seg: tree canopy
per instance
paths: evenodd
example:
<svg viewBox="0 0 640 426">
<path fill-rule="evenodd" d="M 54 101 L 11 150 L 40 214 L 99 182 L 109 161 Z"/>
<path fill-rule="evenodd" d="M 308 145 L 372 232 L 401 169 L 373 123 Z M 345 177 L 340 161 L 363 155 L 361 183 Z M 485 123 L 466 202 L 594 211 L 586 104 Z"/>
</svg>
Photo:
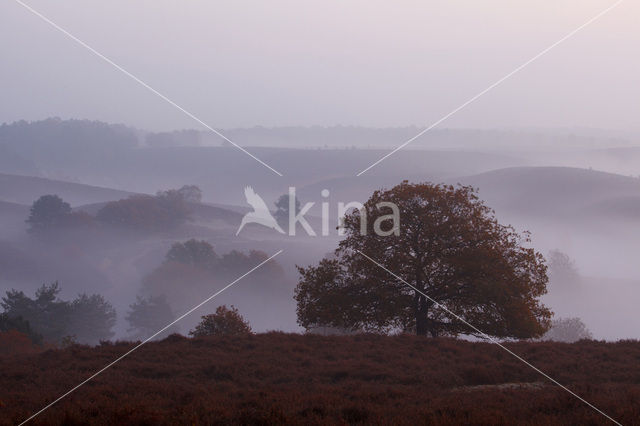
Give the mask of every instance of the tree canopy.
<svg viewBox="0 0 640 426">
<path fill-rule="evenodd" d="M 69 308 L 71 319 L 72 319 L 67 330 L 67 334 L 75 337 L 78 342 L 82 342 L 93 344 L 97 343 L 101 340 L 108 340 L 114 336 L 112 329 L 115 325 L 116 321 L 116 312 L 113 306 L 103 298 L 103 296 L 97 294 L 89 295 L 83 293 L 69 303 Z"/>
<path fill-rule="evenodd" d="M 71 301 L 61 300 L 58 296 L 61 290 L 57 281 L 49 285 L 42 285 L 35 293 L 35 298 L 31 299 L 21 291 L 13 290 L 8 291 L 0 303 L 7 317 L 27 321 L 30 328 L 47 342 L 60 342 L 66 337 L 73 336 L 78 342 L 92 344 L 111 338 L 114 334 L 112 329 L 116 321 L 116 312 L 112 305 L 104 300 L 102 296 L 81 294 L 75 299 Z"/>
<path fill-rule="evenodd" d="M 574 261 L 564 252 L 557 250 L 551 250 L 548 255 L 549 271 L 550 281 L 557 286 L 559 290 L 575 290 L 576 285 L 579 285 L 581 278 Z"/>
<path fill-rule="evenodd" d="M 296 290 L 298 322 L 306 328 L 319 325 L 384 332 L 396 330 L 433 335 L 479 334 L 446 311 L 444 307 L 488 335 L 510 338 L 538 337 L 548 329 L 551 313 L 537 298 L 546 293 L 547 275 L 543 256 L 527 246 L 528 234 L 519 235 L 512 227 L 499 224 L 493 211 L 480 200 L 472 187 L 438 185 L 429 183 L 411 184 L 405 181 L 390 190 L 375 192 L 362 209 L 347 214 L 343 223 L 346 235 L 335 252 L 335 259 L 322 259 L 317 266 L 299 267 L 301 278 Z M 391 229 L 389 218 L 390 209 L 380 202 L 392 202 L 399 208 L 401 222 L 398 230 Z M 363 253 L 406 281 L 407 285 L 365 257 Z"/>
<path fill-rule="evenodd" d="M 207 269 L 213 269 L 217 264 L 219 259 L 212 245 L 203 240 L 190 239 L 183 243 L 177 242 L 172 245 L 166 255 L 165 262 L 175 262 L 200 267 Z"/>
<path fill-rule="evenodd" d="M 24 320 L 21 316 L 13 317 L 10 316 L 6 313 L 2 313 L 0 316 L 0 332 L 4 333 L 14 331 L 20 333 L 28 338 L 32 343 L 40 345 L 42 344 L 42 336 L 38 333 L 33 330 L 30 325 L 28 321 Z"/>
<path fill-rule="evenodd" d="M 202 199 L 202 191 L 198 186 L 194 185 L 184 185 L 176 191 L 183 197 L 186 202 L 195 203 L 201 203 Z"/>
<path fill-rule="evenodd" d="M 49 229 L 59 224 L 64 218 L 66 216 L 70 214 L 72 210 L 70 205 L 57 195 L 43 195 L 33 203 L 30 209 L 30 214 L 26 221 L 29 225 L 31 231 L 39 231 Z"/>
<path fill-rule="evenodd" d="M 99 221 L 113 225 L 141 231 L 153 232 L 173 229 L 186 222 L 190 217 L 191 210 L 185 197 L 196 197 L 191 190 L 174 190 L 159 191 L 155 196 L 140 194 L 116 201 L 109 202 L 97 212 L 96 217 Z"/>
<path fill-rule="evenodd" d="M 138 296 L 136 302 L 130 305 L 130 309 L 125 318 L 130 326 L 128 331 L 133 333 L 133 338 L 145 339 L 151 336 L 169 324 L 175 319 L 171 308 L 164 296 L 150 297 L 146 298 Z M 157 337 L 163 337 L 177 330 L 173 328 L 166 331 Z"/>
<path fill-rule="evenodd" d="M 572 343 L 584 339 L 592 339 L 593 337 L 590 331 L 580 318 L 575 317 L 573 318 L 560 318 L 552 320 L 550 329 L 543 335 L 543 340 L 548 340 L 561 342 Z"/>
<path fill-rule="evenodd" d="M 274 212 L 274 216 L 278 223 L 282 226 L 288 226 L 289 222 L 290 200 L 290 194 L 284 194 L 279 197 L 275 203 L 276 211 Z M 294 206 L 295 210 L 295 214 L 299 213 L 301 209 L 301 205 L 300 200 L 296 198 Z"/>
<path fill-rule="evenodd" d="M 252 329 L 246 320 L 239 314 L 238 309 L 231 305 L 231 309 L 223 305 L 217 308 L 215 313 L 203 316 L 201 322 L 189 334 L 194 337 L 198 337 L 212 335 L 227 335 L 250 334 Z"/>
<path fill-rule="evenodd" d="M 29 227 L 29 232 L 36 233 L 41 235 L 46 231 L 53 231 L 63 229 L 67 230 L 71 228 L 89 227 L 94 224 L 92 216 L 85 212 L 81 211 L 72 211 L 71 206 L 57 195 L 43 195 L 31 205 L 29 217 L 25 220 Z"/>
<path fill-rule="evenodd" d="M 213 248 L 207 241 L 191 239 L 184 242 L 177 242 L 172 244 L 165 257 L 164 262 L 142 278 L 142 295 L 164 296 L 170 302 L 170 306 L 176 311 L 180 311 L 189 307 L 199 299 L 203 298 L 210 294 L 214 286 L 225 284 L 259 264 L 270 256 L 262 251 L 252 250 L 247 253 L 234 250 L 218 256 Z M 275 291 L 284 291 L 286 279 L 282 268 L 277 262 L 268 262 L 246 280 L 260 284 L 253 292 L 273 295 Z"/>
</svg>

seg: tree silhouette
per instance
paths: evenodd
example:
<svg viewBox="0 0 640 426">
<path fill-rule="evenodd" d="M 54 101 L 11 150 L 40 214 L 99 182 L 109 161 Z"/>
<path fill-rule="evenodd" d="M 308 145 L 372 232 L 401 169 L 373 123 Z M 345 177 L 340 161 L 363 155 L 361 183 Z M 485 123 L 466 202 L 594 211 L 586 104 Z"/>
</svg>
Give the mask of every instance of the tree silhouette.
<svg viewBox="0 0 640 426">
<path fill-rule="evenodd" d="M 57 281 L 48 285 L 42 285 L 35 293 L 35 299 L 31 299 L 21 291 L 13 290 L 7 291 L 1 303 L 5 313 L 10 317 L 15 318 L 20 317 L 29 322 L 31 328 L 43 336 L 44 340 L 48 342 L 57 342 L 67 335 L 70 319 L 68 303 L 59 299 L 58 295 L 61 289 Z"/>
<path fill-rule="evenodd" d="M 420 335 L 437 335 L 479 334 L 444 310 L 443 306 L 489 335 L 516 338 L 539 337 L 548 329 L 551 312 L 537 299 L 546 292 L 547 276 L 543 255 L 523 246 L 528 240 L 528 234 L 519 235 L 513 228 L 499 224 L 492 211 L 480 201 L 472 187 L 435 185 L 430 183 L 412 184 L 405 181 L 389 191 L 376 191 L 365 204 L 362 212 L 356 210 L 346 216 L 344 222 L 346 238 L 339 243 L 335 259 L 323 259 L 318 265 L 299 269 L 301 279 L 296 289 L 298 322 L 305 327 L 322 325 L 351 329 L 362 329 L 382 332 L 394 330 L 413 331 Z M 401 221 L 398 232 L 394 233 L 389 222 L 389 206 L 378 206 L 382 202 L 392 202 L 399 208 Z M 419 291 L 413 289 L 364 257 L 362 252 L 390 270 Z M 374 232 L 376 227 L 390 235 L 382 236 Z"/>
<path fill-rule="evenodd" d="M 214 250 L 212 245 L 203 240 L 191 239 L 182 243 L 178 242 L 173 244 L 167 253 L 165 258 L 165 262 L 175 262 L 204 268 L 205 269 L 213 269 L 219 261 L 218 257 Z"/>
<path fill-rule="evenodd" d="M 95 344 L 102 340 L 110 339 L 114 334 L 111 330 L 115 324 L 116 317 L 115 308 L 101 296 L 81 294 L 75 299 L 71 301 L 61 300 L 58 296 L 61 290 L 57 281 L 49 285 L 43 285 L 36 291 L 34 300 L 30 298 L 21 291 L 13 290 L 8 291 L 0 303 L 4 310 L 4 315 L 18 322 L 18 318 L 28 322 L 28 327 L 35 333 L 42 336 L 45 342 L 60 342 L 66 337 L 73 336 L 79 343 Z M 26 330 L 17 330 L 29 334 Z"/>
<path fill-rule="evenodd" d="M 138 296 L 136 302 L 130 305 L 130 309 L 125 318 L 130 325 L 129 332 L 133 332 L 134 337 L 140 339 L 146 339 L 163 328 L 174 320 L 174 316 L 171 308 L 164 296 L 151 297 L 145 298 Z M 168 335 L 176 331 L 175 327 L 172 327 L 155 338 L 160 338 Z"/>
<path fill-rule="evenodd" d="M 574 317 L 576 318 L 561 318 L 552 320 L 551 327 L 543 337 L 543 340 L 548 340 L 561 342 L 572 343 L 584 339 L 591 339 L 594 337 L 580 318 Z"/>
<path fill-rule="evenodd" d="M 10 316 L 6 313 L 2 313 L 0 316 L 0 332 L 8 332 L 13 331 L 18 332 L 28 337 L 31 342 L 38 345 L 42 345 L 42 336 L 33 330 L 30 325 L 28 321 L 24 320 L 21 316 L 13 317 Z"/>
<path fill-rule="evenodd" d="M 103 340 L 108 340 L 114 336 L 112 329 L 115 325 L 116 321 L 116 312 L 113 306 L 100 295 L 94 294 L 95 295 L 80 294 L 77 298 L 70 302 L 69 308 L 72 320 L 67 330 L 67 334 L 75 337 L 77 341 L 89 344 L 96 344 Z"/>
<path fill-rule="evenodd" d="M 97 212 L 96 217 L 98 221 L 120 227 L 126 227 L 134 230 L 152 232 L 173 229 L 184 223 L 188 220 L 191 211 L 182 194 L 177 190 L 158 191 L 155 197 L 143 194 L 133 195 L 121 200 L 109 202 Z"/>
<path fill-rule="evenodd" d="M 278 223 L 283 227 L 288 226 L 289 222 L 289 194 L 282 194 L 275 203 L 276 210 L 274 216 Z M 295 198 L 295 213 L 297 214 L 301 208 L 299 199 Z"/>
<path fill-rule="evenodd" d="M 197 203 L 201 203 L 202 199 L 202 191 L 198 186 L 194 185 L 185 185 L 176 191 L 181 195 L 186 202 Z"/>
<path fill-rule="evenodd" d="M 217 308 L 215 313 L 207 315 L 201 317 L 202 321 L 197 325 L 195 329 L 189 332 L 189 336 L 198 337 L 212 335 L 227 335 L 250 334 L 252 330 L 250 326 L 239 313 L 237 309 L 232 304 L 230 309 L 223 305 Z"/>
<path fill-rule="evenodd" d="M 30 231 L 40 231 L 50 229 L 59 224 L 66 216 L 70 215 L 72 210 L 69 204 L 65 202 L 58 195 L 43 195 L 33 203 L 30 209 L 30 214 L 26 221 L 30 226 Z"/>
<path fill-rule="evenodd" d="M 571 290 L 575 289 L 575 286 L 580 284 L 580 275 L 574 261 L 564 252 L 557 250 L 551 250 L 548 255 L 549 271 L 550 280 L 552 285 L 557 285 L 559 290 Z"/>
</svg>

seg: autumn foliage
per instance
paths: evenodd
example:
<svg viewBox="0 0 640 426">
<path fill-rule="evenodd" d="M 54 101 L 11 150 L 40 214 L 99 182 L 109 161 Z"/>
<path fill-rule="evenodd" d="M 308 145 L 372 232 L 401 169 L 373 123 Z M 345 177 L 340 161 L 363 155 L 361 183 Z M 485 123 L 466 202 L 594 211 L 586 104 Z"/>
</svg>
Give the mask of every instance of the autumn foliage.
<svg viewBox="0 0 640 426">
<path fill-rule="evenodd" d="M 411 184 L 406 181 L 389 190 L 375 192 L 361 210 L 355 210 L 344 218 L 346 237 L 340 242 L 334 258 L 322 260 L 317 266 L 299 268 L 301 277 L 295 296 L 298 303 L 298 323 L 307 328 L 320 325 L 383 332 L 400 330 L 435 336 L 464 334 L 483 335 L 478 330 L 493 336 L 517 338 L 539 337 L 548 329 L 551 313 L 538 299 L 546 293 L 547 275 L 543 256 L 527 246 L 528 236 L 498 222 L 492 210 L 481 201 L 471 187 L 427 184 Z M 399 226 L 390 217 L 390 204 L 398 207 L 400 220 Z"/>
<path fill-rule="evenodd" d="M 218 307 L 214 313 L 202 316 L 201 321 L 189 334 L 195 337 L 199 337 L 215 335 L 239 335 L 252 333 L 249 323 L 240 315 L 239 310 L 232 305 L 229 309 L 224 305 Z"/>
<path fill-rule="evenodd" d="M 122 200 L 109 202 L 103 208 L 98 211 L 96 218 L 101 222 L 116 226 L 142 231 L 164 231 L 174 228 L 188 220 L 190 210 L 182 195 L 173 190 L 158 193 L 156 196 L 146 195 L 134 195 Z"/>
<path fill-rule="evenodd" d="M 82 228 L 86 229 L 91 228 L 94 224 L 94 218 L 85 212 L 81 211 L 72 211 L 71 206 L 56 195 L 43 195 L 32 204 L 29 216 L 25 221 L 29 226 L 29 232 L 41 235 L 46 232 L 58 230 L 67 231 L 71 229 L 77 229 Z"/>
</svg>

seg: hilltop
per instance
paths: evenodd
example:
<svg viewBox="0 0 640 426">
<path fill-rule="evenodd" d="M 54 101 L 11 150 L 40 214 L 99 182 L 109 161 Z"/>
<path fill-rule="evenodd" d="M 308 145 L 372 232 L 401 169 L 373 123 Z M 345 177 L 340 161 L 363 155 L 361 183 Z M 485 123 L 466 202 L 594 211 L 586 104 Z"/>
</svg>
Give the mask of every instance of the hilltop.
<svg viewBox="0 0 640 426">
<path fill-rule="evenodd" d="M 586 169 L 566 167 L 512 167 L 449 180 L 479 188 L 479 196 L 498 211 L 525 216 L 552 217 L 556 220 L 600 214 L 628 215 L 632 211 L 628 208 L 640 201 L 640 179 L 616 174 Z"/>
<path fill-rule="evenodd" d="M 57 194 L 72 205 L 94 203 L 121 199 L 133 194 L 132 192 L 102 187 L 40 177 L 6 174 L 0 173 L 0 200 L 20 204 L 29 205 L 42 195 L 49 194 Z"/>
</svg>

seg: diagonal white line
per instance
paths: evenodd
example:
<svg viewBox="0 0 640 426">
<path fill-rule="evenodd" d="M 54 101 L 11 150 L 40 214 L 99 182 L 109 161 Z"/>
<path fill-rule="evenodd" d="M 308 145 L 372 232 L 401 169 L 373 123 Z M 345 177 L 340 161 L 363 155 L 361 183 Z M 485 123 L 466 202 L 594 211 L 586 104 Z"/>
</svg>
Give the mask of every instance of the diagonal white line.
<svg viewBox="0 0 640 426">
<path fill-rule="evenodd" d="M 621 4 L 625 0 L 619 0 L 588 20 L 584 23 L 525 62 L 459 106 L 414 136 L 394 149 L 390 152 L 366 168 L 359 172 L 356 176 L 360 176 L 387 158 L 392 155 L 437 126 L 484 95 L 544 55 L 557 46 L 565 41 Z"/>
<path fill-rule="evenodd" d="M 25 424 L 57 403 L 100 374 L 120 361 L 163 332 L 190 314 L 194 311 L 214 298 L 227 289 L 271 260 L 283 252 L 283 250 L 280 250 L 226 286 L 210 296 L 170 323 L 116 359 L 65 393 L 19 424 L 20 426 Z"/>
<path fill-rule="evenodd" d="M 478 333 L 483 337 L 495 344 L 555 384 L 590 407 L 597 412 L 616 424 L 622 426 L 619 422 L 615 420 L 604 412 L 575 393 L 533 365 L 509 349 L 493 338 L 482 331 L 451 311 L 446 307 L 424 293 L 394 273 L 378 262 L 359 250 L 355 250 L 360 254 L 385 271 L 423 296 L 427 298 L 437 306 Z"/>
<path fill-rule="evenodd" d="M 234 146 L 252 158 L 278 175 L 283 176 L 281 173 L 242 147 L 231 140 L 220 132 L 209 125 L 189 111 L 182 107 L 172 100 L 152 87 L 148 84 L 93 48 L 27 4 L 20 0 L 13 0 L 17 3 L 74 41 L 82 46 L 138 83 L 195 121 Z"/>
</svg>

